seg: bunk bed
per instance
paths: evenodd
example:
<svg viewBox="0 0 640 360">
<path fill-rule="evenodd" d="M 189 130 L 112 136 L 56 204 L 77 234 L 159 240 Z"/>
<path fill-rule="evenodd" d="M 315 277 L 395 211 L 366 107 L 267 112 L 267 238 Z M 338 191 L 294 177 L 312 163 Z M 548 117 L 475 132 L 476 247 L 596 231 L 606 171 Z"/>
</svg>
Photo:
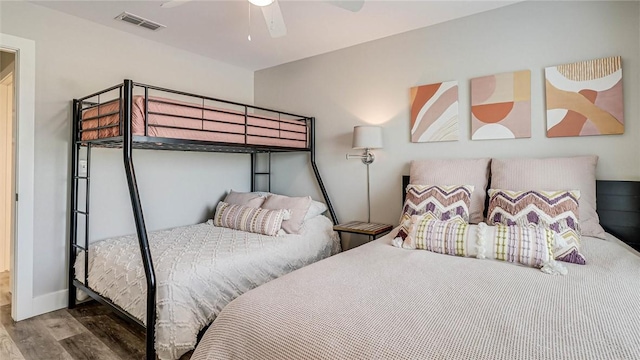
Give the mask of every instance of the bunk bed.
<svg viewBox="0 0 640 360">
<path fill-rule="evenodd" d="M 134 82 L 125 79 L 122 84 L 73 100 L 70 207 L 69 264 L 69 309 L 77 306 L 76 291 L 81 290 L 92 298 L 109 307 L 120 316 L 146 328 L 146 359 L 156 359 L 155 343 L 158 305 L 156 297 L 158 282 L 150 245 L 150 235 L 147 231 L 135 173 L 132 149 L 243 153 L 251 155 L 251 191 L 257 191 L 259 176 L 268 177 L 267 190 L 271 188 L 271 154 L 282 152 L 305 152 L 309 154 L 309 161 L 333 224 L 338 221 L 315 160 L 314 118 Z M 129 241 L 136 237 L 144 274 L 142 286 L 146 285 L 146 310 L 135 315 L 99 292 L 89 282 L 90 247 L 89 230 L 91 148 L 122 148 L 124 166 L 136 231 Z M 257 163 L 259 154 L 266 154 L 269 162 L 268 171 L 260 171 Z M 81 149 L 87 163 L 86 173 L 80 171 Z M 82 234 L 85 241 L 78 241 Z M 85 197 L 79 195 L 82 188 Z"/>
</svg>

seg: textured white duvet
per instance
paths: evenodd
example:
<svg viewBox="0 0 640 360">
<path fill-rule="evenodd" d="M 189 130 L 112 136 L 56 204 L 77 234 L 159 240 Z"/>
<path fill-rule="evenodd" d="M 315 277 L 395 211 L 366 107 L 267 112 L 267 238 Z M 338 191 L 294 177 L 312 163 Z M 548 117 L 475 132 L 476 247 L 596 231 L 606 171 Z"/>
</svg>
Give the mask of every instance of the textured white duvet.
<svg viewBox="0 0 640 360">
<path fill-rule="evenodd" d="M 292 271 L 327 257 L 339 250 L 339 243 L 330 220 L 323 216 L 318 216 L 305 222 L 302 234 L 272 237 L 212 226 L 211 222 L 150 233 L 149 240 L 157 281 L 157 304 L 156 349 L 160 359 L 176 359 L 195 347 L 199 331 L 211 322 L 227 303 L 245 292 Z M 146 282 L 136 235 L 130 235 L 91 243 L 89 254 L 89 286 L 144 322 L 146 313 Z M 84 279 L 84 257 L 81 253 L 75 265 L 77 278 Z"/>
<path fill-rule="evenodd" d="M 567 276 L 550 276 L 535 269 L 497 261 L 457 257 L 420 250 L 403 250 L 390 245 L 392 234 L 376 241 L 342 253 L 275 280 L 236 299 L 225 308 L 206 332 L 190 360 L 275 359 L 311 359 L 505 360 L 640 360 L 640 257 L 615 242 L 583 237 L 582 248 L 588 265 L 567 264 Z"/>
</svg>

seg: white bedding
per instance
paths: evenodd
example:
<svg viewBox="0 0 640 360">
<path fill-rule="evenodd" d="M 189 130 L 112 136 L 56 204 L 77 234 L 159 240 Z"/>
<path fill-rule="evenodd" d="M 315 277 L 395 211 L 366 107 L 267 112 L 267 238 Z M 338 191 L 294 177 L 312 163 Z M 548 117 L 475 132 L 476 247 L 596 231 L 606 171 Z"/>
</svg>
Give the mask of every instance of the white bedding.
<svg viewBox="0 0 640 360">
<path fill-rule="evenodd" d="M 338 251 L 339 241 L 330 220 L 323 216 L 318 216 L 305 222 L 302 234 L 272 237 L 213 226 L 211 222 L 149 233 L 149 240 L 157 282 L 156 352 L 161 359 L 176 359 L 195 347 L 199 331 L 211 322 L 227 303 L 249 290 L 297 269 L 327 257 Z M 146 282 L 136 235 L 129 235 L 91 243 L 89 254 L 89 284 L 92 289 L 108 298 L 144 323 L 146 312 Z M 79 255 L 75 265 L 77 278 L 84 280 L 84 254 Z"/>
<path fill-rule="evenodd" d="M 534 269 L 498 261 L 456 257 L 419 250 L 396 249 L 390 244 L 392 235 L 387 236 L 282 277 L 247 293 L 227 305 L 204 335 L 191 360 L 262 359 L 406 359 L 512 360 L 519 359 L 544 360 L 640 360 L 640 258 L 610 237 L 605 240 L 583 237 L 582 248 L 588 265 L 566 264 L 568 275 L 550 276 Z"/>
</svg>

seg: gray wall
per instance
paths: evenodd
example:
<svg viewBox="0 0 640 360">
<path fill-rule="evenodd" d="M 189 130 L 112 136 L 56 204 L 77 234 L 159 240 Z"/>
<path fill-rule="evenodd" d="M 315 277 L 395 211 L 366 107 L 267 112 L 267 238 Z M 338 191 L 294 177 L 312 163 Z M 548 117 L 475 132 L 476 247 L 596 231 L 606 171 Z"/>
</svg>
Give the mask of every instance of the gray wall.
<svg viewBox="0 0 640 360">
<path fill-rule="evenodd" d="M 372 221 L 397 223 L 401 207 L 401 174 L 408 174 L 410 160 L 425 158 L 520 157 L 563 156 L 594 153 L 600 156 L 597 175 L 600 179 L 640 180 L 639 72 L 640 51 L 639 2 L 538 2 L 528 1 L 499 9 L 256 72 L 255 77 L 255 100 L 257 104 L 274 106 L 314 116 L 317 121 L 318 163 L 341 221 L 366 219 L 366 174 L 364 165 L 358 161 L 345 159 L 345 154 L 350 152 L 352 126 L 369 123 L 383 125 L 385 148 L 375 152 L 377 158 L 371 167 L 372 205 Z M 544 67 L 616 55 L 622 55 L 626 128 L 624 135 L 591 137 L 547 138 L 544 91 Z M 532 77 L 532 137 L 528 139 L 470 141 L 470 96 L 469 79 L 480 76 L 529 69 Z M 459 80 L 460 141 L 443 143 L 411 143 L 409 139 L 409 89 L 413 86 L 451 80 Z M 284 161 L 276 162 L 275 191 L 303 194 L 316 191 L 307 172 L 287 175 L 300 165 L 302 158 L 294 155 L 281 155 Z"/>
<path fill-rule="evenodd" d="M 34 40 L 36 45 L 35 193 L 34 297 L 66 289 L 68 176 L 70 143 L 70 108 L 71 100 L 119 83 L 128 78 L 141 82 L 242 102 L 253 102 L 253 72 L 215 61 L 26 2 L 1 1 L 0 6 L 0 32 Z M 211 209 L 228 188 L 247 190 L 250 185 L 248 157 L 239 155 L 146 151 L 136 151 L 134 155 L 147 225 L 150 230 L 194 223 L 205 220 Z M 133 233 L 134 229 L 122 163 L 122 153 L 116 150 L 98 150 L 93 153 L 92 179 L 92 238 L 100 239 L 111 235 Z"/>
</svg>

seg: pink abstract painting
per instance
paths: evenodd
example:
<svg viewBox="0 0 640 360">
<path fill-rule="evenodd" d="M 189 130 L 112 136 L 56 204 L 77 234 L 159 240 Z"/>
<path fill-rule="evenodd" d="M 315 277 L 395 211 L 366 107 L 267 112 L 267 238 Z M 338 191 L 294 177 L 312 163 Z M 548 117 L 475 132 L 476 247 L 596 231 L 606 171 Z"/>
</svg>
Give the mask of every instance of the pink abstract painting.
<svg viewBox="0 0 640 360">
<path fill-rule="evenodd" d="M 459 137 L 458 114 L 458 85 L 457 81 L 452 81 L 420 86 L 411 88 L 411 142 L 428 142 L 457 141 Z"/>
<path fill-rule="evenodd" d="M 471 114 L 472 140 L 498 139 L 531 138 L 531 77 L 529 69 L 524 71 L 512 72 L 475 78 L 471 80 Z"/>
<path fill-rule="evenodd" d="M 545 78 L 547 118 L 547 137 L 581 136 L 613 134 L 624 134 L 624 114 L 621 57 L 618 56 L 551 67 L 545 69 Z"/>
</svg>

